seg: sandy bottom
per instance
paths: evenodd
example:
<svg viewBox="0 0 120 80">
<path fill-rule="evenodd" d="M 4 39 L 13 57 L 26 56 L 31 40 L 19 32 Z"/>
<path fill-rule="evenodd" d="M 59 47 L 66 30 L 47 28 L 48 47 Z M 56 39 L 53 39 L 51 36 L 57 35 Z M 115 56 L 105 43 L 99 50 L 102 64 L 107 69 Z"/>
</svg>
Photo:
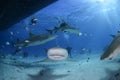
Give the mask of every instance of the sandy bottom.
<svg viewBox="0 0 120 80">
<path fill-rule="evenodd" d="M 100 55 L 99 54 L 97 55 L 81 55 L 80 58 L 82 59 L 73 60 L 69 60 L 61 62 L 33 62 L 36 61 L 33 57 L 33 59 L 22 59 L 22 61 L 18 59 L 19 60 L 7 59 L 1 59 L 0 62 L 0 80 L 120 80 L 120 57 L 117 57 L 117 58 L 110 61 L 111 60 L 105 60 L 103 61 L 99 60 Z"/>
</svg>

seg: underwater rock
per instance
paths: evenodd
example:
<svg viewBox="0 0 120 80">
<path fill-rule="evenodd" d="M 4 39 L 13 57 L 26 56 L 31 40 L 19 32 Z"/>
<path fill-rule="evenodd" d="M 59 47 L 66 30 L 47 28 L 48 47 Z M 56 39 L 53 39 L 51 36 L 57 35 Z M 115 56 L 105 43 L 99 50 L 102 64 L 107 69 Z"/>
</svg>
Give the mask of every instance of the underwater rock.
<svg viewBox="0 0 120 80">
<path fill-rule="evenodd" d="M 68 70 L 67 73 L 68 71 L 68 73 L 72 71 Z"/>
<path fill-rule="evenodd" d="M 90 59 L 90 58 L 88 56 L 87 61 L 88 63 Z"/>
</svg>

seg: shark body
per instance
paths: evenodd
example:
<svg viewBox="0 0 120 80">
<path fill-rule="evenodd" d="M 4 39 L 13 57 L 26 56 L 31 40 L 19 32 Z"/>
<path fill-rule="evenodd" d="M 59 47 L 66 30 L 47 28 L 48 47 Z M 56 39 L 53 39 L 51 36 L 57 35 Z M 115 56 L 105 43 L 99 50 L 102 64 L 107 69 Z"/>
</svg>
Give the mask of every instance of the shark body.
<svg viewBox="0 0 120 80">
<path fill-rule="evenodd" d="M 52 34 L 53 33 L 55 33 L 59 31 L 71 33 L 76 34 L 80 36 L 81 34 L 81 33 L 78 28 L 73 27 L 68 25 L 68 24 L 64 22 L 62 23 L 61 23 L 59 27 L 54 27 L 54 29 L 52 30 L 48 30 L 46 29 L 48 32 Z"/>
<path fill-rule="evenodd" d="M 103 54 L 100 59 L 102 60 L 106 59 L 110 59 L 110 60 L 117 55 L 120 54 L 120 33 L 119 33 L 115 36 L 111 36 L 115 38 L 114 39 L 111 43 L 109 47 L 107 49 Z"/>
<path fill-rule="evenodd" d="M 29 38 L 26 39 L 22 41 L 18 41 L 14 44 L 15 46 L 24 47 L 34 46 L 38 45 L 43 44 L 56 38 L 57 36 L 58 35 L 48 34 L 41 34 L 37 35 L 30 33 Z"/>
</svg>

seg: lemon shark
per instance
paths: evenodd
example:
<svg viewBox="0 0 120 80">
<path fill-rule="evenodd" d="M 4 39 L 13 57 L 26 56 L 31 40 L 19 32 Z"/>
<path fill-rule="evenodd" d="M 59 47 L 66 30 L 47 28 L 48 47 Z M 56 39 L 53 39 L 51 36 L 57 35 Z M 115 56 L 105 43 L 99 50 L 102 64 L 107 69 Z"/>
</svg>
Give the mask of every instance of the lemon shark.
<svg viewBox="0 0 120 80">
<path fill-rule="evenodd" d="M 70 58 L 68 58 L 68 53 L 69 55 L 68 51 L 69 52 L 67 49 L 57 46 L 58 47 L 54 47 L 47 50 L 47 58 L 44 59 L 40 61 L 35 61 L 35 63 L 38 62 L 63 62 L 66 61 L 64 62 L 68 61 L 72 62 L 76 62 L 77 61 Z"/>
<path fill-rule="evenodd" d="M 57 36 L 58 35 L 50 34 L 40 34 L 36 35 L 36 34 L 29 33 L 29 37 L 26 39 L 22 41 L 18 40 L 17 41 L 14 45 L 13 43 L 14 46 L 23 47 L 36 46 L 42 44 L 43 44 L 56 38 Z"/>
<path fill-rule="evenodd" d="M 120 54 L 120 33 L 119 31 L 117 35 L 111 35 L 114 39 L 111 43 L 107 49 L 102 55 L 100 59 L 102 60 L 106 59 L 110 59 L 111 61 L 111 59 L 119 54 Z"/>
<path fill-rule="evenodd" d="M 80 32 L 78 28 L 74 27 L 71 26 L 64 22 L 62 23 L 61 23 L 59 27 L 54 27 L 54 29 L 50 30 L 47 29 L 45 30 L 52 34 L 53 33 L 55 33 L 59 31 L 64 32 L 76 34 L 79 36 L 81 36 L 82 33 Z"/>
</svg>

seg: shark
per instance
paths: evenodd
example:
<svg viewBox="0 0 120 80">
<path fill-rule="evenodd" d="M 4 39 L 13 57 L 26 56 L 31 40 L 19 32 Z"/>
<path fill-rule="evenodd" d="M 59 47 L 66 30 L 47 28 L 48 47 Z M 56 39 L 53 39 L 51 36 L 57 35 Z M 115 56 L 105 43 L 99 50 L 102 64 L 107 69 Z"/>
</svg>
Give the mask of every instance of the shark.
<svg viewBox="0 0 120 80">
<path fill-rule="evenodd" d="M 55 47 L 47 49 L 46 48 L 47 57 L 45 59 L 38 61 L 33 62 L 33 63 L 46 62 L 76 62 L 76 60 L 74 60 L 70 57 L 69 59 L 68 56 L 70 53 L 67 52 L 72 52 L 71 51 L 71 47 L 69 47 L 70 49 L 70 51 L 67 49 L 68 47 L 67 48 L 63 48 L 59 46 Z"/>
<path fill-rule="evenodd" d="M 13 43 L 14 46 L 23 47 L 35 46 L 43 44 L 56 38 L 58 36 L 54 34 L 40 34 L 36 35 L 36 34 L 29 33 L 29 37 L 26 39 L 22 41 L 18 40 L 17 41 L 14 45 Z"/>
<path fill-rule="evenodd" d="M 81 36 L 81 34 L 82 34 L 78 28 L 74 27 L 73 27 L 69 25 L 65 22 L 61 23 L 59 27 L 54 27 L 54 29 L 50 30 L 47 29 L 45 30 L 52 34 L 57 32 L 60 31 L 68 33 L 78 34 L 76 35 Z"/>
<path fill-rule="evenodd" d="M 113 40 L 106 50 L 102 55 L 100 58 L 102 60 L 107 59 L 111 60 L 111 59 L 119 54 L 120 54 L 120 33 L 116 34 L 118 35 L 111 35 L 114 39 Z"/>
</svg>

